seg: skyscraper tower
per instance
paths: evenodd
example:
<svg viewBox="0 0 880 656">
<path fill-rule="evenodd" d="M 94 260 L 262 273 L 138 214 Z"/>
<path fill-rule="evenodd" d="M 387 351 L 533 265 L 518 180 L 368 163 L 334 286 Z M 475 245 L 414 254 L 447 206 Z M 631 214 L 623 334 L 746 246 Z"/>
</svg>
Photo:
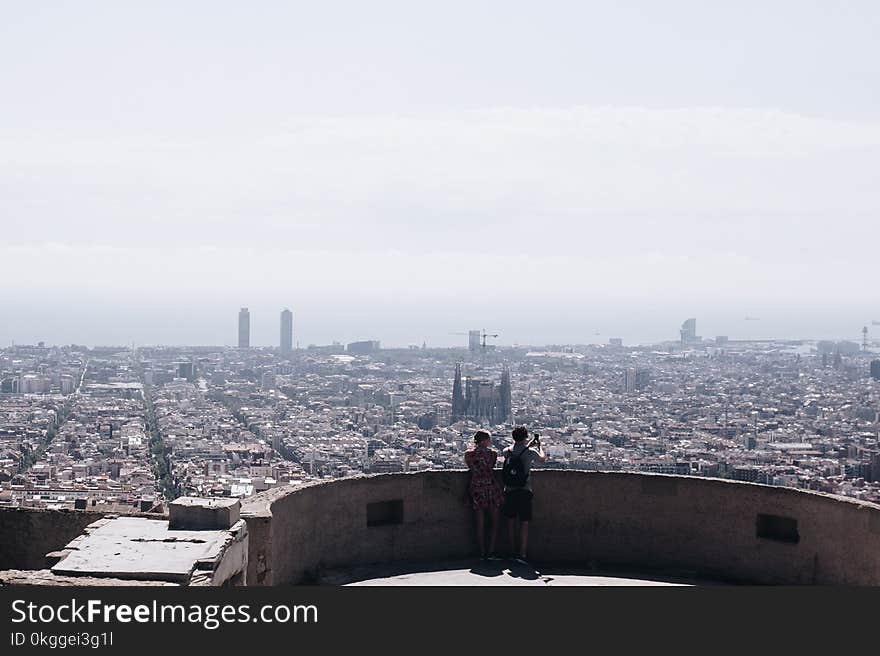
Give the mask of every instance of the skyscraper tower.
<svg viewBox="0 0 880 656">
<path fill-rule="evenodd" d="M 681 338 L 681 343 L 683 346 L 697 342 L 699 339 L 696 335 L 696 318 L 689 318 L 682 324 L 680 332 Z"/>
<path fill-rule="evenodd" d="M 285 308 L 281 313 L 280 334 L 280 350 L 282 354 L 290 354 L 293 349 L 293 314 L 289 309 Z"/>
<path fill-rule="evenodd" d="M 466 403 L 462 387 L 461 372 L 461 365 L 456 363 L 453 389 L 452 408 L 451 413 L 453 422 L 457 421 L 465 417 L 466 409 Z"/>
<path fill-rule="evenodd" d="M 496 423 L 503 423 L 512 421 L 512 407 L 511 388 L 510 373 L 509 369 L 506 365 L 503 369 L 500 383 L 499 404 L 497 411 Z"/>
<path fill-rule="evenodd" d="M 238 348 L 250 348 L 250 317 L 248 308 L 244 307 L 240 309 L 238 317 Z"/>
<path fill-rule="evenodd" d="M 479 330 L 470 330 L 468 334 L 469 338 L 469 350 L 472 352 L 476 352 L 480 350 L 480 339 L 481 335 Z"/>
</svg>

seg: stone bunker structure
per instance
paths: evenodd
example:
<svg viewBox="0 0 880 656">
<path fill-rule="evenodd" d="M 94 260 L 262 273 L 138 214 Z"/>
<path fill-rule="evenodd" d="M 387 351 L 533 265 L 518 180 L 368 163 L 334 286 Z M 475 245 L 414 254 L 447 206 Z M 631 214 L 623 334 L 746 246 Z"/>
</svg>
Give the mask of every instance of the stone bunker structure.
<svg viewBox="0 0 880 656">
<path fill-rule="evenodd" d="M 171 502 L 168 517 L 122 516 L 108 515 L 84 526 L 81 533 L 58 550 L 45 553 L 42 568 L 32 575 L 18 571 L 0 573 L 0 583 L 50 585 L 157 585 L 164 584 L 197 586 L 246 585 L 248 546 L 247 525 L 240 518 L 240 503 L 238 499 L 206 499 L 183 497 Z M 20 516 L 22 511 L 5 511 Z"/>
<path fill-rule="evenodd" d="M 472 557 L 474 550 L 474 516 L 466 502 L 467 471 L 427 471 L 414 473 L 368 475 L 298 486 L 275 488 L 242 501 L 232 500 L 180 499 L 171 504 L 170 517 L 139 520 L 156 522 L 147 531 L 114 519 L 93 525 L 74 541 L 60 539 L 76 529 L 78 518 L 66 519 L 55 536 L 57 544 L 48 535 L 27 535 L 48 522 L 32 517 L 48 511 L 0 510 L 0 569 L 15 570 L 0 573 L 0 584 L 117 581 L 121 584 L 234 585 L 297 585 L 334 580 L 332 573 L 367 566 L 436 563 Z M 880 585 L 880 506 L 813 492 L 725 480 L 653 474 L 559 470 L 534 470 L 535 501 L 529 552 L 535 562 L 598 571 L 613 569 L 637 572 L 642 579 L 666 574 L 726 583 L 787 584 Z M 109 527 L 141 545 L 184 545 L 190 538 L 221 546 L 190 561 L 182 558 L 181 572 L 155 576 L 159 568 L 120 570 L 117 563 L 96 567 L 86 552 Z"/>
</svg>

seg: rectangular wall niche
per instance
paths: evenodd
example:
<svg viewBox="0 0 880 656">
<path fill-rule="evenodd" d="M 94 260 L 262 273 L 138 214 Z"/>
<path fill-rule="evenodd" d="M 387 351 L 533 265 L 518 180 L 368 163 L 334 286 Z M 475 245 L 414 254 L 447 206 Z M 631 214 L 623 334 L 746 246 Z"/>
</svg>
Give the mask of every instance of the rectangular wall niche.
<svg viewBox="0 0 880 656">
<path fill-rule="evenodd" d="M 799 534 L 796 519 L 787 517 L 765 514 L 757 514 L 756 529 L 757 537 L 788 543 L 799 543 Z"/>
<path fill-rule="evenodd" d="M 402 524 L 403 520 L 403 500 L 390 500 L 367 504 L 367 527 Z"/>
</svg>

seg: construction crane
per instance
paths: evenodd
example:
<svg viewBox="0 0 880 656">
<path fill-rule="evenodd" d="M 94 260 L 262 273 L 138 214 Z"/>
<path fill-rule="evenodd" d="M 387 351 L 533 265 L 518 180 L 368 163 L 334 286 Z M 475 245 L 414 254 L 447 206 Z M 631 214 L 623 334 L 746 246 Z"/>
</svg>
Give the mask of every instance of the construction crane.
<svg viewBox="0 0 880 656">
<path fill-rule="evenodd" d="M 487 337 L 495 338 L 499 337 L 499 334 L 488 334 L 485 329 L 482 329 L 481 336 L 481 346 L 483 351 L 485 351 L 487 346 L 486 341 Z"/>
<path fill-rule="evenodd" d="M 489 334 L 484 328 L 480 332 L 480 342 L 481 350 L 485 353 L 487 345 L 487 338 L 495 338 L 499 337 L 499 334 Z M 451 332 L 448 334 L 453 335 L 470 336 L 471 332 Z"/>
</svg>

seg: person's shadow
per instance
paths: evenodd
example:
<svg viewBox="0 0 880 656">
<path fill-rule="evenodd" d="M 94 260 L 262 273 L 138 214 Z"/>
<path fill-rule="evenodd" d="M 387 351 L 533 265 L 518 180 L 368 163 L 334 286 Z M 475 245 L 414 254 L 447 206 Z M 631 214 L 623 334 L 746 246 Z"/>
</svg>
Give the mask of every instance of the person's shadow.
<svg viewBox="0 0 880 656">
<path fill-rule="evenodd" d="M 503 560 L 481 560 L 470 568 L 470 573 L 475 575 L 487 577 L 497 577 L 502 575 L 505 567 Z"/>
<path fill-rule="evenodd" d="M 534 567 L 529 564 L 523 564 L 514 560 L 507 563 L 508 575 L 512 577 L 532 581 L 536 580 L 540 578 L 540 574 Z"/>
</svg>

